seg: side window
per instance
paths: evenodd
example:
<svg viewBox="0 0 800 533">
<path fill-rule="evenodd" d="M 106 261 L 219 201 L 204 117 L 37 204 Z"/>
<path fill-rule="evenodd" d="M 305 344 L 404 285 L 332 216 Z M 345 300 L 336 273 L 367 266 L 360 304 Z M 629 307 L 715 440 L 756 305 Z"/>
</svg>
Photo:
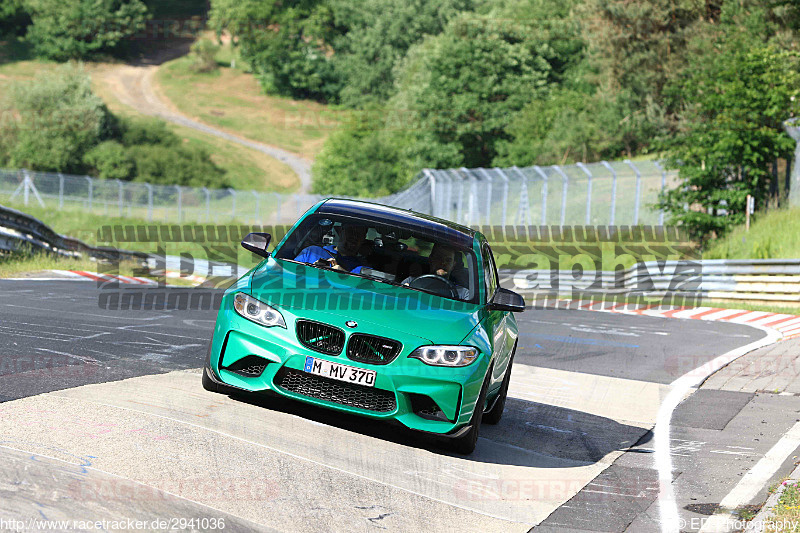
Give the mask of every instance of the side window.
<svg viewBox="0 0 800 533">
<path fill-rule="evenodd" d="M 482 248 L 483 262 L 483 267 L 485 279 L 485 284 L 487 291 L 487 302 L 493 297 L 498 287 L 498 275 L 491 250 L 487 244 L 484 244 Z"/>
</svg>

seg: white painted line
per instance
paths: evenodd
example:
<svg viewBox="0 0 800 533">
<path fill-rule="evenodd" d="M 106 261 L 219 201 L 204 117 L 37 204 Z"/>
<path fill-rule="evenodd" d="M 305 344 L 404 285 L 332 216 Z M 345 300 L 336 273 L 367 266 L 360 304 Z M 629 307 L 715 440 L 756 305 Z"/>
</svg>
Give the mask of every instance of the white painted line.
<svg viewBox="0 0 800 533">
<path fill-rule="evenodd" d="M 729 532 L 729 523 L 733 518 L 730 511 L 749 503 L 756 497 L 759 492 L 780 467 L 783 462 L 789 457 L 800 444 L 800 422 L 797 422 L 765 455 L 751 470 L 746 473 L 730 493 L 720 502 L 720 507 L 727 512 L 712 515 L 705 523 L 700 530 L 701 533 Z"/>
<path fill-rule="evenodd" d="M 792 329 L 796 327 L 800 326 L 800 318 L 789 321 L 784 322 L 780 324 L 773 326 L 775 329 L 784 330 Z"/>
<path fill-rule="evenodd" d="M 678 533 L 680 529 L 680 519 L 672 479 L 673 466 L 670 447 L 671 417 L 676 407 L 712 374 L 734 360 L 758 348 L 772 344 L 781 339 L 781 334 L 774 329 L 752 325 L 750 326 L 766 332 L 767 336 L 759 340 L 726 353 L 685 374 L 670 384 L 670 391 L 660 406 L 654 431 L 655 464 L 659 479 L 659 494 L 658 501 L 662 533 Z"/>
<path fill-rule="evenodd" d="M 711 307 L 700 307 L 696 308 L 692 308 L 678 312 L 672 315 L 672 318 L 693 318 L 693 316 L 713 309 L 715 309 Z"/>
<path fill-rule="evenodd" d="M 723 310 L 701 317 L 701 320 L 714 321 L 725 320 L 725 318 L 733 315 L 741 313 L 741 310 L 735 309 L 723 309 Z"/>
<path fill-rule="evenodd" d="M 759 319 L 772 314 L 772 313 L 757 311 L 753 311 L 744 315 L 731 319 L 730 322 L 739 323 L 750 323 L 754 322 Z"/>
<path fill-rule="evenodd" d="M 793 315 L 783 314 L 774 314 L 776 315 L 766 317 L 750 322 L 749 324 L 765 325 L 778 320 L 791 317 Z M 775 328 L 778 329 L 779 325 L 776 325 Z"/>
</svg>

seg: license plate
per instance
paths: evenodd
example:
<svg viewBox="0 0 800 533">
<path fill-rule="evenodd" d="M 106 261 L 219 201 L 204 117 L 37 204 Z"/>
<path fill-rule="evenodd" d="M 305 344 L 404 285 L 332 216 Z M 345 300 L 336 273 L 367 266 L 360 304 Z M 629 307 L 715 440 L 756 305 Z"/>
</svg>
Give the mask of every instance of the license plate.
<svg viewBox="0 0 800 533">
<path fill-rule="evenodd" d="M 311 357 L 306 357 L 304 370 L 309 373 L 356 384 L 373 387 L 375 383 L 376 371 L 362 369 Z"/>
</svg>

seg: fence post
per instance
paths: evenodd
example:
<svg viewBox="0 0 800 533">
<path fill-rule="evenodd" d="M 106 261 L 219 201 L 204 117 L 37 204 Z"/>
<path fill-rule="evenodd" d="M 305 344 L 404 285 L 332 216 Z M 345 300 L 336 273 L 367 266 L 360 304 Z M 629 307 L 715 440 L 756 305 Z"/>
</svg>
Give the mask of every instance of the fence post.
<svg viewBox="0 0 800 533">
<path fill-rule="evenodd" d="M 447 178 L 446 187 L 446 199 L 443 208 L 442 218 L 446 218 L 448 219 L 453 218 L 451 214 L 453 205 L 453 184 L 454 180 L 445 170 L 442 175 Z"/>
<path fill-rule="evenodd" d="M 662 176 L 661 181 L 661 193 L 663 193 L 666 187 L 666 172 L 658 161 L 654 161 L 654 164 L 659 171 L 660 171 Z M 662 208 L 659 212 L 659 225 L 662 226 L 664 225 L 664 220 L 665 214 Z"/>
<path fill-rule="evenodd" d="M 231 212 L 232 216 L 232 220 L 236 218 L 236 203 L 237 195 L 236 191 L 232 188 L 227 188 L 227 190 L 232 197 L 232 208 Z"/>
<path fill-rule="evenodd" d="M 144 185 L 148 191 L 148 221 L 153 221 L 153 192 L 152 185 L 148 183 L 144 183 Z"/>
<path fill-rule="evenodd" d="M 63 206 L 64 186 L 64 177 L 62 173 L 59 173 L 59 210 L 63 210 Z"/>
<path fill-rule="evenodd" d="M 638 224 L 640 208 L 641 196 L 641 174 L 638 168 L 628 159 L 623 161 L 630 166 L 633 170 L 636 176 L 636 192 L 634 210 L 634 220 L 633 224 L 636 225 Z"/>
<path fill-rule="evenodd" d="M 450 201 L 450 193 L 452 181 L 452 178 L 444 173 L 437 172 L 435 175 L 437 179 L 441 178 L 443 182 L 441 190 L 441 194 L 439 194 L 439 204 L 437 207 L 437 213 L 434 215 L 441 218 L 448 218 L 445 213 L 445 211 Z"/>
<path fill-rule="evenodd" d="M 431 210 L 430 215 L 435 215 L 437 197 L 436 180 L 430 169 L 423 169 L 423 175 L 427 176 L 430 187 L 431 205 Z"/>
<path fill-rule="evenodd" d="M 259 205 L 259 194 L 258 192 L 254 190 L 250 192 L 255 196 L 255 208 L 253 224 L 258 224 L 259 216 L 260 212 Z"/>
<path fill-rule="evenodd" d="M 612 227 L 615 223 L 616 200 L 617 186 L 617 173 L 610 164 L 606 161 L 602 161 L 603 166 L 609 170 L 612 175 L 611 212 L 610 220 L 610 224 Z"/>
<path fill-rule="evenodd" d="M 562 195 L 561 208 L 560 225 L 561 227 L 565 226 L 568 188 L 569 183 L 569 179 L 565 172 L 559 166 L 555 165 L 551 167 L 562 177 Z"/>
<path fill-rule="evenodd" d="M 180 186 L 175 184 L 175 188 L 177 192 L 177 200 L 178 220 L 178 224 L 182 223 L 182 190 Z"/>
<path fill-rule="evenodd" d="M 479 168 L 478 170 L 487 180 L 486 203 L 486 213 L 485 222 L 487 226 L 491 224 L 491 208 L 492 192 L 493 180 L 490 174 L 483 168 Z"/>
<path fill-rule="evenodd" d="M 463 167 L 459 170 L 464 174 L 459 175 L 457 171 L 452 171 L 458 179 L 459 188 L 458 195 L 457 208 L 457 212 L 456 219 L 460 224 L 463 223 L 462 217 L 463 213 L 463 206 L 464 186 L 465 176 L 468 171 Z"/>
<path fill-rule="evenodd" d="M 469 173 L 470 181 L 470 188 L 469 209 L 468 220 L 467 225 L 476 224 L 476 218 L 479 218 L 479 207 L 477 210 L 476 208 L 478 204 L 477 183 L 477 178 L 471 173 Z M 476 210 L 478 213 L 478 217 L 476 217 Z"/>
<path fill-rule="evenodd" d="M 494 170 L 500 175 L 503 180 L 503 186 L 502 209 L 502 219 L 501 224 L 505 226 L 507 222 L 507 206 L 509 186 L 509 178 L 502 169 L 495 167 Z"/>
<path fill-rule="evenodd" d="M 547 207 L 548 185 L 548 177 L 544 171 L 538 166 L 533 166 L 534 170 L 541 176 L 543 180 L 542 189 L 542 204 L 541 225 L 546 225 L 547 213 Z"/>
<path fill-rule="evenodd" d="M 210 216 L 210 193 L 208 188 L 207 187 L 203 187 L 200 189 L 204 192 L 206 207 L 206 221 L 207 223 L 211 221 Z M 199 223 L 200 219 L 198 216 L 198 221 Z"/>
<path fill-rule="evenodd" d="M 516 165 L 510 168 L 522 177 L 522 182 L 518 212 L 518 217 L 519 223 L 527 226 L 531 224 L 530 217 L 530 208 L 529 203 L 528 188 L 527 184 L 528 180 L 528 176 L 524 173 Z"/>
<path fill-rule="evenodd" d="M 783 123 L 784 129 L 788 135 L 790 135 L 796 143 L 792 165 L 792 177 L 790 181 L 789 194 L 789 207 L 800 207 L 800 122 L 796 116 L 788 120 Z M 787 160 L 787 165 L 790 163 Z"/>
<path fill-rule="evenodd" d="M 119 215 L 121 219 L 124 215 L 124 209 L 123 205 L 124 201 L 123 185 L 120 179 L 116 179 L 118 186 L 118 203 Z"/>
<path fill-rule="evenodd" d="M 30 180 L 28 171 L 26 169 L 23 173 L 24 177 L 23 180 L 23 191 L 24 205 L 28 207 L 29 199 L 29 191 L 30 193 L 29 180 Z"/>
<path fill-rule="evenodd" d="M 579 168 L 586 174 L 588 178 L 587 191 L 586 214 L 585 219 L 585 224 L 590 226 L 591 222 L 591 212 L 592 190 L 592 180 L 593 176 L 586 166 L 581 162 L 580 162 L 575 165 Z"/>
<path fill-rule="evenodd" d="M 91 212 L 93 208 L 93 181 L 90 177 L 86 176 L 85 177 L 86 181 L 87 179 L 88 185 L 88 208 L 89 212 Z"/>
</svg>

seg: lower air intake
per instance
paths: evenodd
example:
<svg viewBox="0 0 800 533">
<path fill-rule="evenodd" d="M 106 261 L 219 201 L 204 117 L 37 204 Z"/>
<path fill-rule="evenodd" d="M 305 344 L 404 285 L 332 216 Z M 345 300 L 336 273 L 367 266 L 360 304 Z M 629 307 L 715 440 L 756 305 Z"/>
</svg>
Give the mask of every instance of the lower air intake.
<svg viewBox="0 0 800 533">
<path fill-rule="evenodd" d="M 297 370 L 282 368 L 275 377 L 275 383 L 284 390 L 317 399 L 366 410 L 384 413 L 393 412 L 396 408 L 396 399 L 393 393 L 385 390 L 342 382 Z"/>
</svg>

